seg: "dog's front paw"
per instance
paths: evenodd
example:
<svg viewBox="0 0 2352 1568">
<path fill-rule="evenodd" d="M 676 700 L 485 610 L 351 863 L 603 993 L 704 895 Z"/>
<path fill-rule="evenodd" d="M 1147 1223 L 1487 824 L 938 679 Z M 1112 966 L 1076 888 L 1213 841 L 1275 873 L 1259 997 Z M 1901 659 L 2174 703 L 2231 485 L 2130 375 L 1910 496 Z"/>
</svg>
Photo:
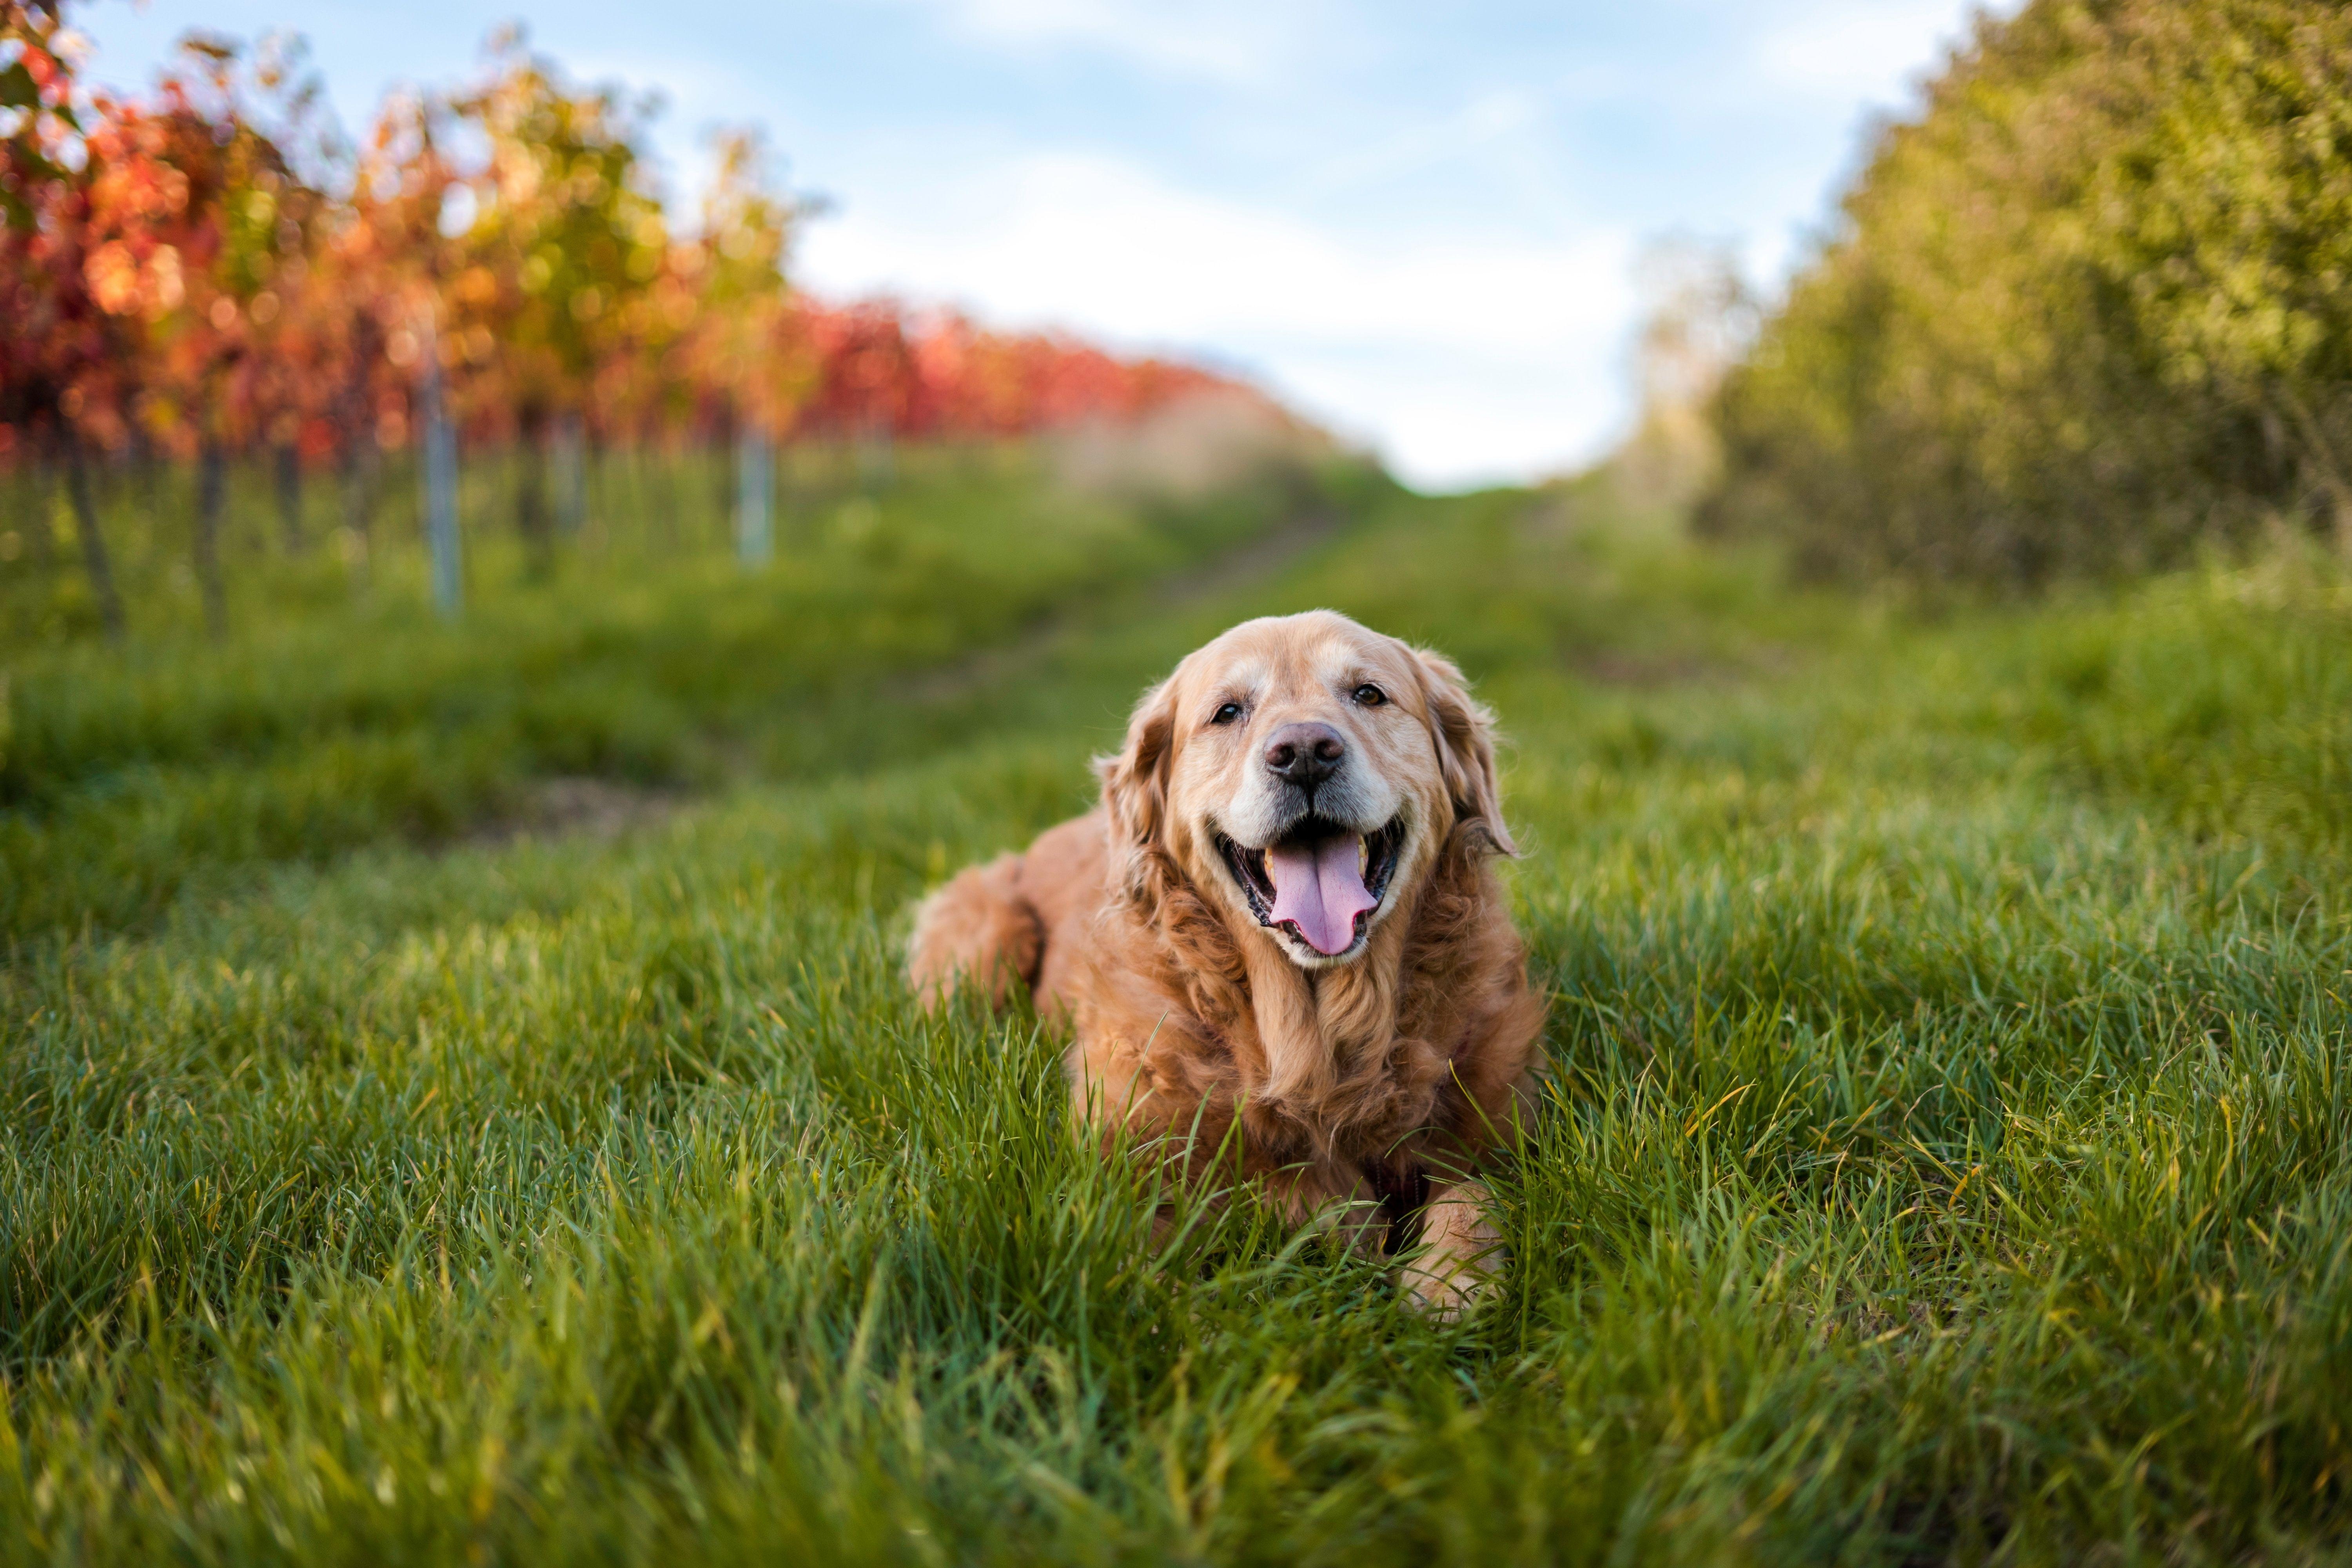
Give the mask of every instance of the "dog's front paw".
<svg viewBox="0 0 2352 1568">
<path fill-rule="evenodd" d="M 1490 1282 L 1488 1274 L 1482 1268 L 1456 1267 L 1444 1273 L 1433 1271 L 1415 1259 L 1402 1269 L 1399 1279 L 1404 1302 L 1418 1314 L 1443 1322 L 1454 1321 L 1468 1312 Z"/>
<path fill-rule="evenodd" d="M 1486 1190 L 1475 1182 L 1465 1182 L 1436 1196 L 1423 1211 L 1422 1244 L 1403 1264 L 1398 1279 L 1407 1302 L 1420 1312 L 1442 1321 L 1454 1321 L 1470 1310 L 1506 1259 L 1500 1237 L 1486 1217 Z"/>
</svg>

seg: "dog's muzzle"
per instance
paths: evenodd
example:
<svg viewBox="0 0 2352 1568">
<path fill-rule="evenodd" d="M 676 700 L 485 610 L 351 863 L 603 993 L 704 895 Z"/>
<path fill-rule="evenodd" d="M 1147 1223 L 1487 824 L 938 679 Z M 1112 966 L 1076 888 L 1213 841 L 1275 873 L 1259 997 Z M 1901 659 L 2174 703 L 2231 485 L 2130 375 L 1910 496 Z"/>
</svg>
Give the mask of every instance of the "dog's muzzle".
<svg viewBox="0 0 2352 1568">
<path fill-rule="evenodd" d="M 1285 932 L 1326 959 L 1342 956 L 1357 946 L 1391 882 L 1406 834 L 1402 815 L 1376 831 L 1366 834 L 1307 812 L 1263 849 L 1245 847 L 1219 833 L 1215 843 L 1260 925 Z"/>
</svg>

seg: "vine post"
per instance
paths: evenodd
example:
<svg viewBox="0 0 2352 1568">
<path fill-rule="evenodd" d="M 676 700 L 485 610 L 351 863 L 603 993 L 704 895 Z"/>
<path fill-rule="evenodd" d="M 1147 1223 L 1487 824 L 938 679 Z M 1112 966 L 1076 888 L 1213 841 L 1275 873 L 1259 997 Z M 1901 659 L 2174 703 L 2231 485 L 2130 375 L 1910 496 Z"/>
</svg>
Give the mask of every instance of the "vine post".
<svg viewBox="0 0 2352 1568">
<path fill-rule="evenodd" d="M 748 567 L 762 567 L 773 558 L 772 501 L 774 455 L 767 432 L 754 421 L 746 421 L 738 440 L 738 499 L 735 538 L 740 561 Z"/>
<path fill-rule="evenodd" d="M 457 479 L 456 441 L 446 411 L 437 341 L 428 333 L 425 338 L 422 390 L 425 459 L 422 471 L 427 542 L 431 563 L 431 578 L 436 606 L 445 616 L 457 616 L 462 605 L 462 567 L 456 491 Z"/>
</svg>

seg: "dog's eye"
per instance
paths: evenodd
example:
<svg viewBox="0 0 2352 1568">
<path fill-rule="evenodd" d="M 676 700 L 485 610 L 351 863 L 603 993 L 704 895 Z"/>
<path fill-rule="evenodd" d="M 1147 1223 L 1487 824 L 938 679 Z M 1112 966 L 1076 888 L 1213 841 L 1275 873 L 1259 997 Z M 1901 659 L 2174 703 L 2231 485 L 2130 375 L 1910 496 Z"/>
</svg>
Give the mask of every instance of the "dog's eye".
<svg viewBox="0 0 2352 1568">
<path fill-rule="evenodd" d="M 1212 718 L 1212 723 L 1218 725 L 1227 725 L 1237 720 L 1242 711 L 1241 706 L 1234 702 L 1226 702 L 1217 709 Z"/>
<path fill-rule="evenodd" d="M 1365 707 L 1377 707 L 1384 705 L 1388 700 L 1385 693 L 1376 686 L 1367 683 L 1357 688 L 1352 695 L 1355 701 Z"/>
</svg>

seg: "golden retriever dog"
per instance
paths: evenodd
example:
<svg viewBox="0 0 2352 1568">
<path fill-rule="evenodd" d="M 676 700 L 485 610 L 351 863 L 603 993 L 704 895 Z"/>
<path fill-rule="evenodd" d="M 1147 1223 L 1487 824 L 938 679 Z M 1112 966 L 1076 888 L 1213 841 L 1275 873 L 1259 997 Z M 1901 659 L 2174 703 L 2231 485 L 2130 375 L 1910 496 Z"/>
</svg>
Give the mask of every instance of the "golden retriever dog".
<svg viewBox="0 0 2352 1568">
<path fill-rule="evenodd" d="M 999 1005 L 1017 981 L 1074 1031 L 1068 1062 L 1077 1114 L 1106 1130 L 1122 1121 L 1198 1171 L 1223 1147 L 1298 1220 L 1335 1225 L 1353 1245 L 1405 1253 L 1404 1285 L 1421 1305 L 1458 1311 L 1484 1281 L 1497 1244 L 1476 1172 L 1530 1097 L 1544 1012 L 1490 858 L 1517 851 L 1500 813 L 1491 721 L 1450 662 L 1325 610 L 1242 624 L 1191 655 L 1135 709 L 1121 752 L 1099 762 L 1100 807 L 1041 835 L 1026 851 L 966 869 L 926 900 L 916 915 L 908 977 L 931 1005 L 961 978 L 988 986 Z"/>
</svg>

